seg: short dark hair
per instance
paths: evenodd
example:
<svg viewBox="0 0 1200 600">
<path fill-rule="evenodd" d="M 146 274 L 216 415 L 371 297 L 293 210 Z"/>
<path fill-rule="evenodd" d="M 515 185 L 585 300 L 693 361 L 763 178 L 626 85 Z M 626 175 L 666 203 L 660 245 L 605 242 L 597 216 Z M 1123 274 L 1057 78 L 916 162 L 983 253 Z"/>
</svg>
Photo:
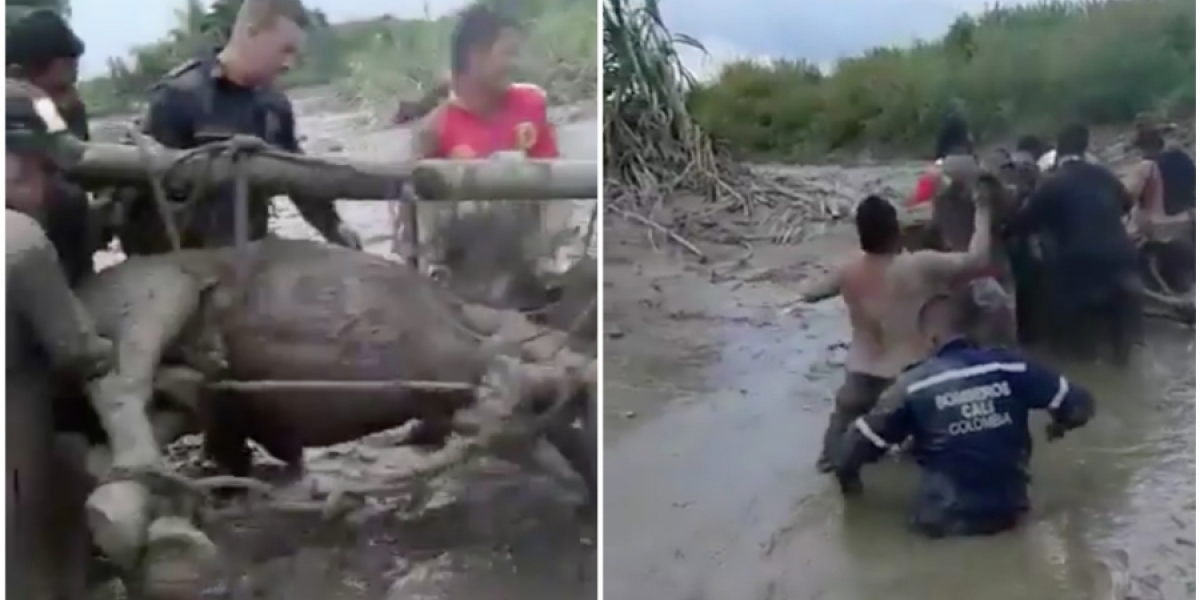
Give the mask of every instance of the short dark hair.
<svg viewBox="0 0 1200 600">
<path fill-rule="evenodd" d="M 1150 123 L 1138 123 L 1135 130 L 1135 134 L 1133 144 L 1138 150 L 1155 152 L 1160 151 L 1165 147 L 1165 141 L 1160 128 Z"/>
<path fill-rule="evenodd" d="M 10 25 L 6 38 L 7 63 L 18 67 L 28 75 L 36 73 L 57 59 L 77 59 L 84 54 L 85 47 L 83 41 L 78 37 L 63 18 L 54 11 L 42 9 L 31 12 Z"/>
<path fill-rule="evenodd" d="M 959 152 L 968 153 L 973 152 L 973 146 L 970 139 L 969 127 L 964 116 L 956 112 L 950 115 L 944 120 L 936 141 L 935 159 L 942 159 L 950 154 Z"/>
<path fill-rule="evenodd" d="M 516 21 L 482 4 L 474 4 L 461 12 L 452 34 L 451 67 L 453 73 L 458 74 L 467 71 L 472 51 L 482 47 L 489 47 L 497 41 L 503 32 L 517 29 L 518 25 Z"/>
<path fill-rule="evenodd" d="M 1047 150 L 1046 146 L 1042 139 L 1036 135 L 1029 134 L 1019 137 L 1015 148 L 1019 151 L 1025 152 L 1031 155 L 1036 159 L 1041 157 Z"/>
<path fill-rule="evenodd" d="M 856 206 L 855 221 L 861 249 L 868 254 L 884 254 L 892 252 L 900 235 L 900 228 L 897 210 L 889 201 L 877 195 L 869 195 Z"/>
<path fill-rule="evenodd" d="M 309 25 L 308 14 L 300 0 L 244 0 L 239 8 L 232 27 L 232 31 L 234 36 L 251 34 L 272 26 L 280 19 L 290 20 L 303 29 Z"/>
<path fill-rule="evenodd" d="M 1082 156 L 1087 152 L 1090 141 L 1090 135 L 1087 126 L 1079 122 L 1073 122 L 1062 128 L 1057 136 L 1056 149 L 1059 157 L 1070 155 L 1075 155 Z"/>
</svg>

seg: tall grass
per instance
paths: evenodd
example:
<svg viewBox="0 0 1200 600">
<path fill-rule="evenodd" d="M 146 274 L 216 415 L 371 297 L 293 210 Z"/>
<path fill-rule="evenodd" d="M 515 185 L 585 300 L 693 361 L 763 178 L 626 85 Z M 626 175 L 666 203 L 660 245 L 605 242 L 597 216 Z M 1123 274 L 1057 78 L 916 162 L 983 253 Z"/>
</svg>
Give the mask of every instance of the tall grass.
<svg viewBox="0 0 1200 600">
<path fill-rule="evenodd" d="M 1022 7 L 993 9 L 977 17 L 961 17 L 941 39 L 908 48 L 879 48 L 839 62 L 829 76 L 802 62 L 779 61 L 771 66 L 746 62 L 727 65 L 714 83 L 694 89 L 689 105 L 698 124 L 746 154 L 775 158 L 795 158 L 872 145 L 897 147 L 928 146 L 941 119 L 955 103 L 964 106 L 978 136 L 1006 135 L 1020 128 L 1045 131 L 1066 119 L 1081 119 L 1092 124 L 1125 123 L 1148 111 L 1165 115 L 1193 112 L 1195 99 L 1195 4 L 1193 0 L 1096 0 L 1084 2 L 1049 1 Z"/>
<path fill-rule="evenodd" d="M 603 12 L 604 82 L 604 149 L 605 175 L 612 183 L 606 186 L 606 192 L 621 193 L 629 190 L 632 197 L 669 193 L 673 188 L 694 187 L 712 193 L 720 170 L 708 136 L 695 122 L 687 106 L 687 98 L 697 83 L 684 66 L 678 52 L 680 46 L 689 46 L 703 50 L 702 44 L 689 36 L 673 33 L 664 24 L 657 0 L 605 0 Z"/>
</svg>

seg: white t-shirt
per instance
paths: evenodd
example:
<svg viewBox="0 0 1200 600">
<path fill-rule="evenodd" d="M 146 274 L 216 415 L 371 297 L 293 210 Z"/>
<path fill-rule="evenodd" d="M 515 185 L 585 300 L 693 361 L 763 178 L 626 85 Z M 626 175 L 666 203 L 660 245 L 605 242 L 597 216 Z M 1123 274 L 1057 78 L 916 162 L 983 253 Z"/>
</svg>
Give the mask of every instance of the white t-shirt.
<svg viewBox="0 0 1200 600">
<path fill-rule="evenodd" d="M 1053 169 L 1056 165 L 1057 154 L 1056 150 L 1052 149 L 1044 154 L 1036 161 L 1040 171 L 1045 172 Z M 1085 157 L 1088 162 L 1094 164 L 1098 162 L 1095 156 L 1088 152 Z"/>
</svg>

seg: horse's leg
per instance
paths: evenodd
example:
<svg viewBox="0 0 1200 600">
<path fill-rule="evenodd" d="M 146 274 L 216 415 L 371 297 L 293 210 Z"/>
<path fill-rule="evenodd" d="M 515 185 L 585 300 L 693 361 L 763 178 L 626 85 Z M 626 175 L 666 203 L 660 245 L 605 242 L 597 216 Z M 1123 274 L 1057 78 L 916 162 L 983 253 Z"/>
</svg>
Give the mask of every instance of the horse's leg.
<svg viewBox="0 0 1200 600">
<path fill-rule="evenodd" d="M 71 599 L 87 597 L 92 556 L 92 545 L 84 513 L 84 505 L 87 497 L 96 482 L 86 468 L 89 446 L 87 439 L 81 434 L 58 434 L 55 439 L 55 446 L 52 461 L 56 466 L 55 471 L 59 486 L 52 500 L 54 515 L 51 541 L 54 545 L 53 555 L 60 566 L 56 583 L 58 598 Z"/>
<path fill-rule="evenodd" d="M 152 564 L 155 558 L 147 543 L 166 548 L 172 541 L 147 539 L 151 516 L 151 495 L 144 482 L 138 479 L 137 473 L 161 468 L 161 452 L 151 425 L 148 410 L 154 391 L 155 376 L 163 355 L 200 308 L 203 285 L 201 281 L 179 269 L 161 266 L 144 272 L 145 280 L 137 282 L 136 291 L 128 288 L 100 290 L 94 298 L 97 312 L 120 315 L 116 333 L 117 366 L 113 372 L 91 383 L 88 391 L 94 407 L 108 436 L 112 453 L 112 467 L 122 476 L 103 482 L 93 492 L 87 502 L 88 521 L 96 543 L 114 563 L 128 571 L 142 564 Z M 190 533 L 173 538 L 189 549 L 207 555 L 208 547 L 191 547 L 196 537 Z"/>
<path fill-rule="evenodd" d="M 598 465 L 596 443 L 595 439 L 590 439 L 585 429 L 579 429 L 568 423 L 555 423 L 546 429 L 546 437 L 549 442 L 566 461 L 573 471 L 583 479 L 588 491 L 588 500 L 585 508 L 591 512 L 597 506 L 598 496 Z"/>
</svg>

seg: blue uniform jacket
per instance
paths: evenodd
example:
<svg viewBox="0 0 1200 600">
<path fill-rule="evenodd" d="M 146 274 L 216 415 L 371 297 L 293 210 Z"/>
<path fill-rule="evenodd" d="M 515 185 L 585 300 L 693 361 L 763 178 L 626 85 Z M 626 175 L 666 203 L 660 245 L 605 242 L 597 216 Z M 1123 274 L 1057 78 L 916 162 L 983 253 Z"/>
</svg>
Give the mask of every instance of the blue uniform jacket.
<svg viewBox="0 0 1200 600">
<path fill-rule="evenodd" d="M 862 465 L 877 460 L 891 447 L 913 438 L 913 456 L 924 472 L 917 513 L 943 518 L 974 519 L 1014 518 L 1027 508 L 1028 464 L 1032 447 L 1028 421 L 1031 410 L 1047 410 L 1052 417 L 1051 436 L 1086 424 L 1095 409 L 1089 392 L 1069 383 L 1066 378 L 1005 348 L 980 348 L 960 338 L 941 347 L 932 357 L 907 369 L 883 395 L 877 409 L 854 422 L 844 438 L 836 463 L 836 473 L 843 484 L 856 481 Z"/>
</svg>

